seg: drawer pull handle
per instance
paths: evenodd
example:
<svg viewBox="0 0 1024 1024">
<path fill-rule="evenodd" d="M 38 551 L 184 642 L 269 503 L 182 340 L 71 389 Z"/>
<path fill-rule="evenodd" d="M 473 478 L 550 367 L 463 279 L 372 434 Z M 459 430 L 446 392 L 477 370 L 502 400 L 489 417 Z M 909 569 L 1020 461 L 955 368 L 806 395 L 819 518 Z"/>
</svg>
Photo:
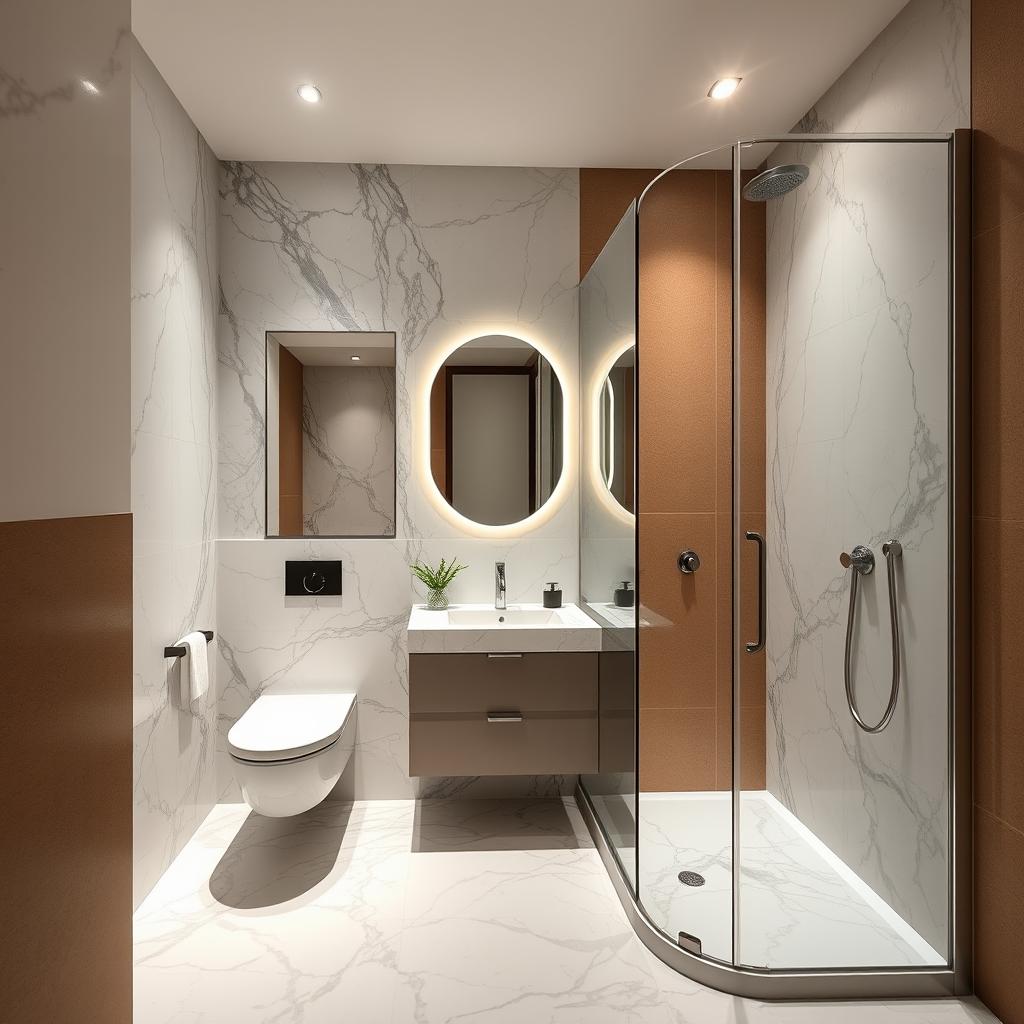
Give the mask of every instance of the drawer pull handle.
<svg viewBox="0 0 1024 1024">
<path fill-rule="evenodd" d="M 487 653 L 487 659 L 522 659 L 523 655 L 522 653 Z"/>
<path fill-rule="evenodd" d="M 487 714 L 487 723 L 520 723 L 524 720 L 522 714 L 517 712 L 496 712 Z"/>
</svg>

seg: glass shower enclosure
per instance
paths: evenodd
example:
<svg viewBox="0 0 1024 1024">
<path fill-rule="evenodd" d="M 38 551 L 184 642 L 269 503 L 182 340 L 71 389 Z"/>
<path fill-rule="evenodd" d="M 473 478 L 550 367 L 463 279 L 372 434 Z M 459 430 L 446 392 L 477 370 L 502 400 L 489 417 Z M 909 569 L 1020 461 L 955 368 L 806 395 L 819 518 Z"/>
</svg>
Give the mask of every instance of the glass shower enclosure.
<svg viewBox="0 0 1024 1024">
<path fill-rule="evenodd" d="M 762 998 L 940 995 L 964 991 L 969 983 L 969 473 L 969 135 L 797 135 L 749 140 L 683 161 L 656 178 L 629 208 L 581 284 L 581 601 L 604 628 L 600 667 L 600 771 L 581 779 L 577 797 L 633 924 L 651 949 L 682 972 L 715 987 Z"/>
</svg>

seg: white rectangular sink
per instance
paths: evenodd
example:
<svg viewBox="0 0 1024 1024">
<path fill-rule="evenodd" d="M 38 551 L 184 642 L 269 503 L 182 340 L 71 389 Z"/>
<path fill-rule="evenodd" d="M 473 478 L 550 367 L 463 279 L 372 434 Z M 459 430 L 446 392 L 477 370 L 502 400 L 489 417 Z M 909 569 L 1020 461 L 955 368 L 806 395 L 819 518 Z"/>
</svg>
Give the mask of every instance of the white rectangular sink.
<svg viewBox="0 0 1024 1024">
<path fill-rule="evenodd" d="M 559 615 L 560 610 L 514 607 L 504 610 L 467 608 L 449 608 L 446 613 L 449 625 L 460 626 L 523 626 L 528 625 L 545 626 L 563 624 L 564 620 Z"/>
<path fill-rule="evenodd" d="M 500 610 L 488 605 L 455 604 L 444 611 L 432 611 L 421 605 L 414 606 L 410 615 L 408 630 L 410 653 L 507 652 L 513 653 L 570 651 L 575 652 L 601 650 L 601 627 L 575 605 L 568 604 L 558 609 L 546 609 L 542 605 L 520 604 Z"/>
</svg>

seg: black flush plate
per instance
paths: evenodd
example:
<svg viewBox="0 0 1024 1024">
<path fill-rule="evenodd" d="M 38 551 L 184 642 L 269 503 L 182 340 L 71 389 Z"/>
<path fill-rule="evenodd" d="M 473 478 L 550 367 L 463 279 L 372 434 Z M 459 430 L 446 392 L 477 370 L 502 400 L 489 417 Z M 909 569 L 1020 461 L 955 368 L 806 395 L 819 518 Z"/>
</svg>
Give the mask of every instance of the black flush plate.
<svg viewBox="0 0 1024 1024">
<path fill-rule="evenodd" d="M 342 594 L 342 564 L 340 560 L 319 560 L 315 561 L 285 561 L 285 596 L 333 596 Z"/>
</svg>

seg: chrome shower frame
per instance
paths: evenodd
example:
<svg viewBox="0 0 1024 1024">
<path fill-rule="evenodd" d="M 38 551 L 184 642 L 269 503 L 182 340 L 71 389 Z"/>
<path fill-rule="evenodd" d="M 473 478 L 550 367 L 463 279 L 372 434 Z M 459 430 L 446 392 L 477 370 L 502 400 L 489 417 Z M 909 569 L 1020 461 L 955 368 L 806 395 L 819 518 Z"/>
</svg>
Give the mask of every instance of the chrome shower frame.
<svg viewBox="0 0 1024 1024">
<path fill-rule="evenodd" d="M 621 866 L 581 780 L 576 783 L 576 801 L 631 924 L 645 945 L 666 964 L 697 982 L 734 995 L 762 1000 L 933 998 L 967 994 L 972 990 L 971 619 L 971 308 L 971 134 L 968 128 L 941 134 L 802 133 L 741 139 L 731 146 L 733 174 L 733 277 L 732 281 L 733 449 L 740 440 L 740 260 L 742 192 L 741 157 L 743 150 L 762 143 L 945 143 L 948 148 L 948 210 L 950 231 L 949 366 L 950 449 L 949 541 L 950 587 L 948 723 L 950 822 L 948 964 L 940 967 L 817 969 L 767 969 L 739 966 L 739 870 L 732 871 L 733 964 L 689 952 L 659 928 L 645 910 Z M 740 586 L 733 586 L 732 845 L 741 850 L 739 805 L 741 756 L 739 663 L 745 648 L 740 630 Z M 738 567 L 744 536 L 740 528 L 740 459 L 733 458 L 733 564 Z M 684 159 L 656 176 L 640 196 L 638 209 L 647 193 L 664 175 L 725 148 L 718 147 Z"/>
</svg>

